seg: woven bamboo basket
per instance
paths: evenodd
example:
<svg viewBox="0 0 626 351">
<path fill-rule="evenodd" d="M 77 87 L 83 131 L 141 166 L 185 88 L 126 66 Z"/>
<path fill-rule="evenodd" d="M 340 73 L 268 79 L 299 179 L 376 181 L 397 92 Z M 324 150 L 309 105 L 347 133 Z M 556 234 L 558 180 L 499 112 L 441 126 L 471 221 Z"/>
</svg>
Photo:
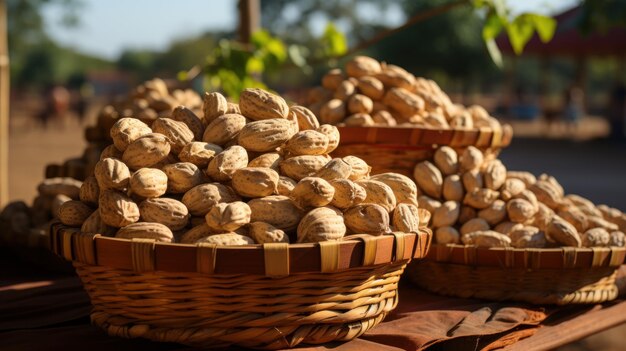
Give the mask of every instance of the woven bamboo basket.
<svg viewBox="0 0 626 351">
<path fill-rule="evenodd" d="M 433 245 L 427 256 L 422 262 L 410 264 L 407 270 L 407 275 L 412 282 L 425 289 L 443 295 L 494 300 L 506 300 L 521 301 L 536 304 L 586 304 L 599 303 L 615 299 L 619 293 L 615 283 L 616 273 L 626 255 L 626 248 L 574 248 L 568 247 L 548 249 L 478 248 L 471 246 L 449 244 L 447 245 Z"/>
<path fill-rule="evenodd" d="M 339 127 L 341 143 L 332 154 L 335 157 L 342 157 L 352 155 L 360 157 L 371 166 L 373 174 L 392 172 L 412 176 L 415 165 L 421 161 L 431 159 L 437 147 L 446 145 L 460 151 L 470 146 L 475 146 L 487 155 L 492 154 L 497 155 L 501 149 L 509 145 L 512 139 L 513 133 L 510 125 L 503 125 L 502 130 L 494 130 L 486 128 L 471 130 L 462 130 L 403 127 Z"/>
<path fill-rule="evenodd" d="M 223 347 L 231 345 L 268 349 L 288 348 L 301 344 L 319 344 L 334 341 L 346 341 L 357 337 L 382 321 L 398 302 L 398 281 L 410 259 L 423 258 L 429 248 L 432 232 L 425 228 L 418 233 L 397 233 L 375 237 L 362 235 L 348 237 L 341 241 L 312 244 L 272 244 L 226 247 L 202 244 L 194 245 L 159 243 L 143 239 L 128 240 L 85 234 L 56 223 L 51 228 L 51 247 L 58 255 L 72 261 L 93 305 L 92 322 L 113 336 L 132 338 L 139 337 L 165 342 L 173 342 L 200 347 Z"/>
</svg>

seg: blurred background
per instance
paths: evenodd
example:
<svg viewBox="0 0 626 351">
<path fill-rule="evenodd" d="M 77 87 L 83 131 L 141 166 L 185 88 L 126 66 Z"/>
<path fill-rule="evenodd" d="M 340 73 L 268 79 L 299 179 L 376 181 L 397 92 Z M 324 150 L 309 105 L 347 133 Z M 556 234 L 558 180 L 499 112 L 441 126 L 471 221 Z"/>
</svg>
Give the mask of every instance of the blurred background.
<svg viewBox="0 0 626 351">
<path fill-rule="evenodd" d="M 252 82 L 240 78 L 243 58 L 247 75 L 258 79 L 252 81 L 296 98 L 308 87 L 318 85 L 324 72 L 344 61 L 332 57 L 356 47 L 359 53 L 396 64 L 417 75 L 436 80 L 456 103 L 484 105 L 494 116 L 513 124 L 516 137 L 512 146 L 501 154 L 508 168 L 554 174 L 569 191 L 626 210 L 626 165 L 624 161 L 625 105 L 626 3 L 612 0 L 511 1 L 507 4 L 512 16 L 528 12 L 552 16 L 557 24 L 553 39 L 545 44 L 534 34 L 520 55 L 515 54 L 504 32 L 494 38 L 503 58 L 500 67 L 494 63 L 483 38 L 487 14 L 466 1 L 433 0 L 426 2 L 402 0 L 379 1 L 267 0 L 250 2 L 250 6 L 242 8 L 238 1 L 162 0 L 109 1 L 81 0 L 7 0 L 11 82 L 9 200 L 31 200 L 46 163 L 80 153 L 84 146 L 82 130 L 108 100 L 128 93 L 133 86 L 152 77 L 180 79 L 199 92 L 217 88 L 233 95 Z M 369 41 L 383 31 L 400 26 L 410 19 L 443 7 L 443 11 L 377 41 Z M 240 42 L 253 44 L 261 59 L 245 57 Z"/>
<path fill-rule="evenodd" d="M 157 77 L 201 91 L 217 88 L 233 96 L 244 86 L 263 85 L 295 99 L 320 82 L 321 76 L 332 67 L 341 66 L 350 53 L 364 54 L 403 67 L 414 74 L 435 80 L 457 103 L 483 105 L 491 114 L 513 125 L 516 138 L 501 156 L 508 169 L 552 174 L 563 184 L 567 192 L 580 194 L 594 201 L 626 210 L 625 116 L 626 112 L 626 2 L 614 0 L 509 1 L 507 5 L 512 16 L 528 12 L 551 16 L 557 23 L 553 39 L 546 43 L 521 25 L 517 36 L 529 41 L 520 55 L 503 32 L 493 38 L 499 50 L 491 53 L 485 39 L 487 14 L 478 1 L 342 0 L 262 0 L 258 1 L 148 0 L 6 0 L 11 83 L 9 131 L 9 200 L 32 201 L 46 164 L 80 155 L 85 146 L 84 127 L 91 124 L 102 107 L 117 96 L 125 96 L 140 82 Z M 624 332 L 614 330 L 570 346 L 567 350 L 613 349 L 611 336 Z M 379 39 L 380 34 L 424 14 L 430 14 L 416 23 Z M 249 57 L 249 46 L 254 48 L 255 57 Z"/>
<path fill-rule="evenodd" d="M 237 82 L 229 85 L 226 68 L 236 66 L 238 57 L 233 54 L 224 61 L 225 52 L 235 52 L 237 41 L 251 41 L 245 35 L 263 28 L 270 41 L 264 46 L 280 63 L 263 61 L 262 79 L 270 88 L 297 96 L 299 90 L 319 84 L 322 73 L 341 62 L 319 54 L 320 47 L 342 50 L 355 47 L 386 29 L 399 26 L 414 15 L 452 3 L 446 0 L 418 2 L 402 0 L 384 1 L 305 1 L 263 0 L 246 10 L 255 18 L 241 18 L 243 11 L 236 0 L 213 2 L 194 0 L 169 1 L 159 0 L 114 1 L 76 0 L 7 0 L 11 83 L 10 139 L 11 147 L 11 181 L 10 199 L 30 199 L 34 190 L 26 176 L 39 180 L 44 162 L 66 157 L 81 150 L 81 126 L 87 124 L 106 101 L 129 92 L 134 85 L 153 77 L 180 78 L 195 67 L 196 79 L 190 84 L 198 91 L 211 88 L 212 80 L 222 78 L 222 90 L 238 90 Z M 508 3 L 512 14 L 530 12 L 554 16 L 557 26 L 554 37 L 545 45 L 535 34 L 521 55 L 514 54 L 506 36 L 501 34 L 495 39 L 504 57 L 502 67 L 498 67 L 489 55 L 482 36 L 485 15 L 465 2 L 456 2 L 454 7 L 369 45 L 359 52 L 404 67 L 415 74 L 436 80 L 458 103 L 483 105 L 494 115 L 513 124 L 517 138 L 511 148 L 502 154 L 509 167 L 554 174 L 567 188 L 597 201 L 624 209 L 626 196 L 623 158 L 626 32 L 623 27 L 626 5 L 617 1 L 585 1 L 565 0 L 555 2 L 530 1 Z M 208 77 L 198 73 L 198 68 L 205 68 Z"/>
</svg>

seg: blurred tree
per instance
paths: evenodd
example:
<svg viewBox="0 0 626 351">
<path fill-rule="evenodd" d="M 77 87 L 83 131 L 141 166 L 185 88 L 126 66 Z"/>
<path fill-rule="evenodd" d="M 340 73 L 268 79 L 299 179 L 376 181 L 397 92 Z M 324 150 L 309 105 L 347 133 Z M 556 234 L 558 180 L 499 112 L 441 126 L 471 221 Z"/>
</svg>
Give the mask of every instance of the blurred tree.
<svg viewBox="0 0 626 351">
<path fill-rule="evenodd" d="M 471 6 L 461 6 L 417 24 L 373 46 L 371 50 L 378 58 L 401 66 L 419 75 L 455 78 L 473 78 L 494 73 L 496 67 L 489 56 L 481 35 L 483 21 Z M 426 2 L 418 2 L 408 0 L 400 2 L 403 10 L 408 16 L 449 2 L 449 0 L 433 0 Z"/>
<path fill-rule="evenodd" d="M 319 30 L 324 28 L 324 24 L 332 24 L 331 31 L 327 26 L 321 36 L 328 43 L 334 42 L 333 38 L 342 38 L 344 47 L 339 51 L 346 52 L 349 46 L 370 38 L 390 24 L 385 23 L 387 17 L 380 15 L 394 8 L 398 9 L 399 0 L 378 1 L 374 0 L 341 0 L 335 1 L 313 0 L 274 0 L 270 1 L 261 1 L 261 14 L 262 27 L 289 45 L 302 48 L 302 56 L 313 55 L 311 64 L 303 68 L 298 66 L 287 67 L 289 74 L 278 77 L 271 73 L 267 73 L 268 83 L 273 86 L 277 83 L 294 86 L 306 86 L 316 83 L 329 68 L 337 65 L 336 55 L 322 55 L 309 52 L 320 45 L 320 37 Z"/>
<path fill-rule="evenodd" d="M 78 90 L 82 88 L 87 81 L 87 78 L 83 72 L 74 72 L 68 77 L 67 82 L 67 87 L 70 89 L 74 89 Z"/>
<path fill-rule="evenodd" d="M 208 32 L 198 36 L 180 39 L 173 41 L 164 51 L 126 49 L 119 57 L 116 61 L 117 68 L 134 76 L 137 81 L 141 81 L 150 79 L 156 76 L 176 76 L 179 71 L 188 69 L 195 65 L 204 63 L 206 59 L 216 47 L 218 38 L 225 36 L 227 34 L 219 32 L 209 33 Z"/>
<path fill-rule="evenodd" d="M 78 24 L 76 13 L 80 5 L 79 0 L 7 0 L 8 22 L 8 40 L 11 63 L 11 75 L 17 79 L 13 83 L 21 86 L 24 82 L 20 77 L 29 78 L 33 75 L 29 73 L 21 73 L 25 70 L 39 71 L 41 68 L 33 65 L 41 64 L 46 65 L 52 65 L 51 60 L 44 58 L 43 48 L 50 49 L 54 46 L 45 32 L 44 21 L 41 12 L 43 7 L 49 5 L 60 6 L 64 9 L 63 23 L 70 26 Z"/>
<path fill-rule="evenodd" d="M 580 23 L 580 27 L 583 32 L 588 33 L 597 30 L 603 32 L 615 26 L 626 27 L 626 2 L 619 0 L 586 0 L 581 3 L 583 9 L 582 16 Z"/>
<path fill-rule="evenodd" d="M 358 52 L 370 55 L 378 59 L 397 64 L 417 74 L 437 79 L 441 83 L 451 80 L 476 83 L 488 82 L 501 73 L 495 68 L 502 65 L 502 59 L 494 40 L 498 33 L 505 30 L 514 45 L 515 51 L 519 53 L 536 30 L 544 42 L 552 37 L 555 27 L 555 21 L 545 16 L 527 13 L 512 17 L 504 0 L 447 0 L 415 1 L 408 0 L 370 1 L 343 0 L 331 2 L 321 0 L 303 1 L 274 0 L 262 3 L 263 21 L 272 34 L 306 43 L 310 40 L 311 34 L 322 19 L 334 20 L 351 40 L 353 46 L 377 35 L 389 26 L 387 10 L 403 14 L 405 18 L 417 21 L 384 39 Z M 425 20 L 419 21 L 420 16 L 425 16 Z M 432 17 L 427 13 L 436 14 Z"/>
<path fill-rule="evenodd" d="M 137 79 L 142 80 L 148 79 L 153 75 L 153 71 L 158 53 L 153 51 L 145 50 L 126 49 L 121 54 L 116 63 L 117 68 L 123 71 L 134 74 Z"/>
<path fill-rule="evenodd" d="M 461 6 L 445 13 L 416 24 L 401 32 L 389 37 L 363 52 L 378 59 L 399 65 L 419 75 L 436 76 L 440 79 L 453 78 L 470 78 L 494 73 L 496 68 L 490 59 L 481 35 L 484 19 L 470 6 Z M 358 6 L 365 6 L 367 11 L 380 14 L 393 7 L 398 7 L 407 18 L 419 12 L 452 2 L 450 0 L 414 1 L 408 0 L 374 1 L 345 0 L 332 2 L 321 0 L 275 0 L 262 2 L 262 22 L 270 31 L 288 40 L 297 40 L 301 43 L 305 43 L 312 38 L 313 27 L 322 19 L 326 18 L 341 23 L 348 38 L 353 44 L 369 38 L 386 26 L 382 21 L 382 16 L 359 16 Z"/>
<path fill-rule="evenodd" d="M 243 43 L 233 40 L 222 39 L 207 58 L 207 64 L 204 68 L 205 78 L 204 82 L 206 90 L 221 90 L 236 101 L 244 88 L 267 88 L 266 83 L 276 88 L 283 88 L 290 85 L 303 87 L 303 77 L 312 72 L 311 61 L 326 65 L 335 62 L 335 58 L 345 54 L 347 47 L 346 38 L 332 23 L 328 23 L 322 35 L 306 45 L 300 44 L 287 44 L 280 38 L 272 35 L 267 31 L 262 29 L 252 34 L 249 43 Z M 186 73 L 182 71 L 178 78 L 186 79 Z"/>
<path fill-rule="evenodd" d="M 9 45 L 10 50 L 19 52 L 23 47 L 39 43 L 49 39 L 44 29 L 44 20 L 41 13 L 43 7 L 48 5 L 61 6 L 63 10 L 62 23 L 68 26 L 76 26 L 79 22 L 76 14 L 81 5 L 80 0 L 7 0 L 8 21 Z"/>
<path fill-rule="evenodd" d="M 11 64 L 12 85 L 21 88 L 42 88 L 54 83 L 64 83 L 72 76 L 84 75 L 85 71 L 90 69 L 111 67 L 110 63 L 105 60 L 82 54 L 70 49 L 59 46 L 45 33 L 45 25 L 42 13 L 43 8 L 47 6 L 57 6 L 63 10 L 62 23 L 67 26 L 75 26 L 79 25 L 77 14 L 82 5 L 81 0 L 7 0 L 9 45 Z"/>
<path fill-rule="evenodd" d="M 196 64 L 204 62 L 206 58 L 215 48 L 217 44 L 218 38 L 226 36 L 224 33 L 206 33 L 196 37 L 186 38 L 177 40 L 171 43 L 166 51 L 156 57 L 154 64 L 155 73 L 163 73 L 172 76 L 176 75 L 181 70 L 188 69 Z"/>
<path fill-rule="evenodd" d="M 109 69 L 113 67 L 112 63 L 103 59 L 79 53 L 72 49 L 65 48 L 58 45 L 49 39 L 45 39 L 37 44 L 24 49 L 17 52 L 11 63 L 14 71 L 12 75 L 12 85 L 22 89 L 26 88 L 39 89 L 54 84 L 66 84 L 70 78 L 81 75 L 84 76 L 89 70 L 98 70 Z M 13 61 L 18 61 L 14 66 Z"/>
<path fill-rule="evenodd" d="M 47 86 L 53 83 L 54 79 L 52 75 L 54 71 L 54 61 L 56 61 L 57 51 L 58 48 L 51 42 L 47 40 L 31 48 L 24 52 L 17 52 L 16 54 L 21 54 L 20 63 L 20 69 L 13 76 L 17 86 L 22 86 L 26 83 L 31 86 L 37 86 L 42 87 Z"/>
<path fill-rule="evenodd" d="M 269 29 L 271 33 L 276 35 L 288 42 L 304 43 L 314 41 L 315 37 L 313 27 L 328 22 L 337 23 L 346 34 L 350 42 L 357 42 L 365 40 L 375 34 L 381 27 L 385 26 L 384 19 L 380 14 L 401 2 L 400 0 L 379 1 L 375 0 L 342 0 L 336 1 L 314 0 L 274 0 L 270 1 L 261 1 L 261 13 L 262 27 Z M 358 9 L 365 9 L 363 12 Z M 377 14 L 372 17 L 372 13 Z"/>
</svg>

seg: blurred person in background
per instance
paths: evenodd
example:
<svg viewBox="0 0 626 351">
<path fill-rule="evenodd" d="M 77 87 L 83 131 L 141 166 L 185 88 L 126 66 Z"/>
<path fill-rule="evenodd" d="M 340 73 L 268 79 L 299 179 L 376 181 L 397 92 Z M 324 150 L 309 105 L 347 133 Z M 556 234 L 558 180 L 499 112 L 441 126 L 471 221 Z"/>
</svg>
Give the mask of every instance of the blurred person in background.
<svg viewBox="0 0 626 351">
<path fill-rule="evenodd" d="M 47 128 L 51 119 L 63 120 L 69 110 L 70 102 L 70 94 L 64 86 L 60 85 L 53 85 L 46 89 L 46 102 L 43 110 L 39 115 L 39 119 L 43 127 Z"/>
<path fill-rule="evenodd" d="M 566 124 L 566 128 L 571 132 L 574 133 L 577 131 L 579 123 L 584 113 L 584 92 L 580 87 L 573 85 L 565 91 L 564 96 L 564 102 L 563 117 Z"/>
<path fill-rule="evenodd" d="M 613 139 L 623 139 L 626 135 L 626 85 L 622 82 L 617 82 L 614 86 L 611 92 L 608 109 L 608 117 L 611 129 L 610 136 Z"/>
<path fill-rule="evenodd" d="M 535 120 L 540 114 L 540 110 L 537 101 L 536 97 L 527 89 L 519 85 L 515 90 L 515 98 L 514 102 L 511 107 L 509 113 L 513 118 L 528 121 Z"/>
<path fill-rule="evenodd" d="M 83 72 L 75 73 L 68 79 L 68 86 L 71 98 L 71 108 L 78 119 L 79 123 L 83 124 L 87 116 L 88 108 L 93 96 L 93 86 L 89 83 Z"/>
</svg>

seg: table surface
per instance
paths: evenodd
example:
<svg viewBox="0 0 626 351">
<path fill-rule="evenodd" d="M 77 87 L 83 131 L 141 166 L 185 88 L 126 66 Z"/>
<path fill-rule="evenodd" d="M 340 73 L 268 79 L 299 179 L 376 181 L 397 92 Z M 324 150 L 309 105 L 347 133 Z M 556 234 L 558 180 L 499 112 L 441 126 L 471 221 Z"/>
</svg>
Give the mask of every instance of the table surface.
<svg viewBox="0 0 626 351">
<path fill-rule="evenodd" d="M 387 317 L 385 321 L 359 338 L 350 342 L 321 346 L 303 347 L 302 350 L 326 350 L 330 348 L 337 351 L 364 350 L 491 350 L 495 349 L 518 350 L 547 350 L 566 344 L 626 322 L 626 300 L 622 299 L 598 305 L 546 306 L 535 306 L 528 304 L 443 297 L 427 293 L 403 282 L 400 288 L 400 302 L 396 310 Z M 150 342 L 146 340 L 132 340 L 110 337 L 90 324 L 88 315 L 90 310 L 89 299 L 76 276 L 54 276 L 6 270 L 0 273 L 0 336 L 4 350 L 111 350 L 134 350 L 139 349 L 162 350 L 191 350 L 183 345 Z M 626 277 L 626 266 L 621 267 L 620 276 Z"/>
</svg>

